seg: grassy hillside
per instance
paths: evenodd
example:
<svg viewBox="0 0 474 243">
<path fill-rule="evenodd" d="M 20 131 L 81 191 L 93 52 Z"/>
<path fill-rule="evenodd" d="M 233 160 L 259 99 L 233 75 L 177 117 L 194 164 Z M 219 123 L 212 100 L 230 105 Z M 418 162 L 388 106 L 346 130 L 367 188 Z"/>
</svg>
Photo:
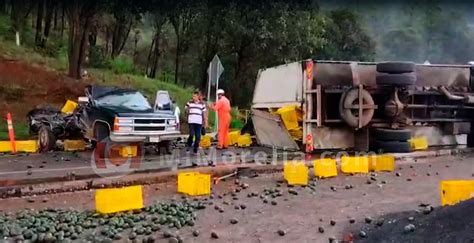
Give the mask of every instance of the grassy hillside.
<svg viewBox="0 0 474 243">
<path fill-rule="evenodd" d="M 60 108 L 66 99 L 76 99 L 82 92 L 84 86 L 90 84 L 108 85 L 135 88 L 143 92 L 153 104 L 157 90 L 168 90 L 173 99 L 175 99 L 180 107 L 184 107 L 185 102 L 191 97 L 192 89 L 183 87 L 157 79 L 149 79 L 136 74 L 118 74 L 110 69 L 86 69 L 89 74 L 89 78 L 79 81 L 69 79 L 65 74 L 67 67 L 67 56 L 62 50 L 57 58 L 49 57 L 31 48 L 21 46 L 17 47 L 12 41 L 0 40 L 0 91 L 0 110 L 12 112 L 14 117 L 15 133 L 18 139 L 22 139 L 28 136 L 25 114 L 36 106 L 47 104 Z M 0 140 L 8 139 L 6 123 L 5 119 L 0 119 Z M 0 114 L 2 118 L 7 114 Z"/>
</svg>

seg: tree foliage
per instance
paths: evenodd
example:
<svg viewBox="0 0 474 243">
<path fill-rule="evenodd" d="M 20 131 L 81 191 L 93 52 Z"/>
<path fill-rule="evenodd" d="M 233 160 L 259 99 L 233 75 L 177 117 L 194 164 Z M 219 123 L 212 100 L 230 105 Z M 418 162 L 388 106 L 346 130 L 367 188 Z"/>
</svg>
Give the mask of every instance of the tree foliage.
<svg viewBox="0 0 474 243">
<path fill-rule="evenodd" d="M 353 11 L 345 9 L 339 10 L 325 11 L 313 0 L 295 0 L 291 1 L 277 0 L 79 0 L 17 0 L 10 3 L 14 29 L 20 29 L 26 25 L 25 15 L 30 19 L 36 32 L 37 48 L 46 48 L 46 40 L 54 38 L 62 40 L 62 32 L 67 30 L 69 77 L 80 78 L 84 67 L 114 68 L 123 72 L 133 71 L 153 78 L 174 79 L 175 83 L 199 88 L 204 91 L 207 87 L 207 68 L 214 55 L 219 54 L 225 68 L 220 85 L 227 90 L 233 104 L 248 106 L 258 69 L 308 58 L 358 60 L 373 60 L 375 56 L 375 44 L 369 35 L 362 17 Z M 400 44 L 386 43 L 387 49 L 394 49 L 405 41 L 413 39 L 411 31 L 401 36 L 396 31 L 391 34 L 397 36 Z"/>
</svg>

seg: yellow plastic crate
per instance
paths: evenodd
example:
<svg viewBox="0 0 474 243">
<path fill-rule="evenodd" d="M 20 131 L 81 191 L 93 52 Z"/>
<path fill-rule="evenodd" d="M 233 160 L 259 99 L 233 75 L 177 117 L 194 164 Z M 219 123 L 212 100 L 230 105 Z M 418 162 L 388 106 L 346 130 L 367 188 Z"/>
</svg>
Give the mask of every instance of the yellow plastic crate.
<svg viewBox="0 0 474 243">
<path fill-rule="evenodd" d="M 441 202 L 442 206 L 449 205 L 453 205 L 465 200 L 467 200 L 474 197 L 474 180 L 449 180 L 445 181 L 441 181 L 440 186 L 440 190 Z"/>
<path fill-rule="evenodd" d="M 38 143 L 38 141 L 34 140 L 26 140 L 22 141 L 16 141 L 16 151 L 19 152 L 33 153 L 38 152 L 39 148 Z"/>
<path fill-rule="evenodd" d="M 415 137 L 410 139 L 409 142 L 413 150 L 424 150 L 428 148 L 428 142 L 427 137 L 423 136 L 419 137 Z"/>
<path fill-rule="evenodd" d="M 336 161 L 335 159 L 325 158 L 327 159 L 323 159 L 315 160 L 313 163 L 313 167 L 315 176 L 320 178 L 324 178 L 333 177 L 337 176 L 337 170 Z"/>
<path fill-rule="evenodd" d="M 302 112 L 300 108 L 296 106 L 286 106 L 281 108 L 280 107 L 277 111 L 277 112 L 280 116 L 283 122 L 283 123 L 288 130 L 294 129 L 298 129 L 299 127 L 299 121 L 302 121 Z"/>
<path fill-rule="evenodd" d="M 382 155 L 378 155 L 370 156 L 369 159 L 369 171 L 373 171 L 377 172 L 382 171 L 388 171 L 386 172 L 394 171 L 395 167 L 395 158 L 393 155 L 383 154 Z"/>
<path fill-rule="evenodd" d="M 203 174 L 196 172 L 182 172 L 178 174 L 178 179 L 177 186 L 178 192 L 190 195 L 191 196 L 209 195 L 211 191 L 211 176 L 207 174 Z"/>
<path fill-rule="evenodd" d="M 138 185 L 139 186 L 132 186 L 121 188 L 104 189 L 100 189 L 96 190 L 95 195 L 95 201 L 96 211 L 104 214 L 113 213 L 132 210 L 139 209 L 143 208 L 143 201 L 142 186 Z"/>
<path fill-rule="evenodd" d="M 76 108 L 77 108 L 78 105 L 79 104 L 71 100 L 67 100 L 65 104 L 61 110 L 62 113 L 68 113 L 66 114 L 73 113 Z"/>
<path fill-rule="evenodd" d="M 64 151 L 82 151 L 86 149 L 86 145 L 84 141 L 85 140 L 64 140 Z"/>
<path fill-rule="evenodd" d="M 301 127 L 296 128 L 298 129 L 292 129 L 288 130 L 289 133 L 292 138 L 297 141 L 301 141 L 303 137 L 303 132 Z"/>
<path fill-rule="evenodd" d="M 119 150 L 119 155 L 122 157 L 136 157 L 137 155 L 137 150 L 138 150 L 137 146 L 121 146 Z"/>
<path fill-rule="evenodd" d="M 252 140 L 250 134 L 242 134 L 244 135 L 240 135 L 237 142 L 239 148 L 240 147 L 250 147 L 252 144 Z"/>
<path fill-rule="evenodd" d="M 205 135 L 201 137 L 200 146 L 202 148 L 209 148 L 211 146 L 212 142 L 212 137 L 209 135 Z"/>
<path fill-rule="evenodd" d="M 369 158 L 366 156 L 354 156 L 356 157 L 348 156 L 343 156 L 341 159 L 341 171 L 344 173 L 352 174 L 357 173 L 368 173 L 369 171 Z"/>
<path fill-rule="evenodd" d="M 291 185 L 307 185 L 308 183 L 308 172 L 309 172 L 308 168 L 305 163 L 306 162 L 285 162 L 284 167 L 284 178 L 290 186 Z"/>
<path fill-rule="evenodd" d="M 232 145 L 238 145 L 238 139 L 241 134 L 240 131 L 233 131 L 229 133 L 228 132 L 229 144 Z"/>
</svg>

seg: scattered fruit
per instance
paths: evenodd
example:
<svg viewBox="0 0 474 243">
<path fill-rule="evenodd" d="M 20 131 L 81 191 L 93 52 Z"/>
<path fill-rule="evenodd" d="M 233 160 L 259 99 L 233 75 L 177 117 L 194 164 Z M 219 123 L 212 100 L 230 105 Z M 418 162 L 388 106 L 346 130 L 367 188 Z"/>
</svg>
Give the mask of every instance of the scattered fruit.
<svg viewBox="0 0 474 243">
<path fill-rule="evenodd" d="M 404 231 L 405 233 L 409 233 L 415 231 L 415 225 L 411 224 L 409 224 L 404 227 Z"/>
<path fill-rule="evenodd" d="M 220 238 L 219 237 L 217 233 L 213 231 L 212 233 L 211 231 L 211 238 L 216 239 Z"/>
<path fill-rule="evenodd" d="M 318 229 L 319 233 L 322 233 L 320 234 L 324 233 L 325 229 L 324 228 L 320 226 Z"/>
<path fill-rule="evenodd" d="M 237 224 L 239 221 L 236 219 L 234 218 L 230 220 L 230 223 L 233 224 Z"/>
<path fill-rule="evenodd" d="M 360 232 L 359 230 L 359 236 L 362 238 L 366 238 L 367 237 L 367 233 L 365 231 L 361 230 Z"/>
<path fill-rule="evenodd" d="M 192 234 L 193 234 L 194 237 L 198 237 L 200 234 L 200 233 L 198 230 L 194 230 Z"/>
<path fill-rule="evenodd" d="M 277 233 L 281 236 L 283 236 L 287 233 L 285 231 L 280 229 L 280 230 L 277 231 Z"/>
<path fill-rule="evenodd" d="M 365 220 L 366 223 L 368 224 L 372 223 L 373 219 L 370 217 L 366 217 Z"/>
<path fill-rule="evenodd" d="M 335 226 L 336 225 L 336 221 L 334 220 L 330 220 L 330 224 L 331 226 Z"/>
</svg>

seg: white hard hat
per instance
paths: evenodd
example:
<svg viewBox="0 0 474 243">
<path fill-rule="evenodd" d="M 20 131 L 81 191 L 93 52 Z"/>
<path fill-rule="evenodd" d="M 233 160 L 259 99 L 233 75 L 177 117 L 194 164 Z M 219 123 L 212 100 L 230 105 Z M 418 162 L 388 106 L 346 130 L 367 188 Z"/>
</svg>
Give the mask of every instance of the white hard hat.
<svg viewBox="0 0 474 243">
<path fill-rule="evenodd" d="M 218 89 L 217 92 L 217 94 L 224 94 L 225 93 L 223 89 Z"/>
</svg>

